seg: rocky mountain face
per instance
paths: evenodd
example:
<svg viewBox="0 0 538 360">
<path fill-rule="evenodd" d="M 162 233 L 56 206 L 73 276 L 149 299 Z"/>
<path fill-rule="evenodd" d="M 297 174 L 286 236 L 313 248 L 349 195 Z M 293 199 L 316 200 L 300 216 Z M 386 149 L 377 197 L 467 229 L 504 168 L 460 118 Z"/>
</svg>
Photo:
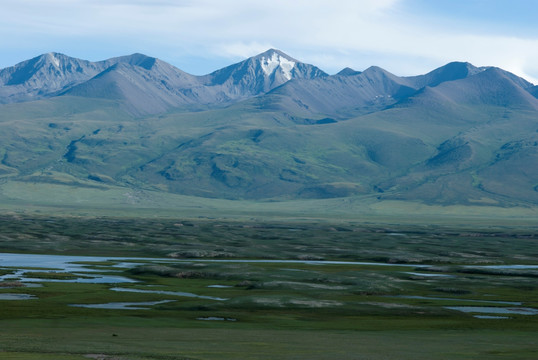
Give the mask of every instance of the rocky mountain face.
<svg viewBox="0 0 538 360">
<path fill-rule="evenodd" d="M 61 95 L 70 95 L 91 98 L 113 99 L 121 101 L 124 109 L 136 116 L 141 116 L 165 112 L 175 108 L 190 105 L 223 105 L 265 93 L 292 79 L 312 78 L 328 76 L 315 66 L 302 63 L 277 50 L 271 49 L 259 55 L 204 76 L 196 76 L 188 74 L 158 59 L 139 54 L 114 58 L 99 62 L 93 62 L 72 58 L 62 54 L 49 53 L 2 70 L 0 74 L 0 103 L 20 102 L 48 98 Z"/>
<path fill-rule="evenodd" d="M 505 206 L 538 204 L 538 103 L 536 86 L 502 69 L 454 62 L 423 75 L 400 77 L 378 67 L 357 71 L 347 68 L 331 76 L 314 66 L 302 63 L 277 50 L 269 51 L 204 76 L 190 75 L 158 59 L 138 54 L 93 63 L 59 54 L 46 54 L 0 71 L 0 166 L 0 181 L 44 182 L 79 187 L 119 186 L 140 189 L 149 189 L 212 198 L 249 199 L 270 199 L 352 197 L 422 201 L 426 203 Z"/>
<path fill-rule="evenodd" d="M 71 58 L 62 54 L 52 53 L 48 53 L 23 62 L 11 67 L 0 70 L 0 103 L 8 103 L 34 100 L 55 95 L 63 89 L 88 80 L 102 71 L 106 68 L 106 62 L 94 63 L 83 60 Z"/>
<path fill-rule="evenodd" d="M 293 79 L 311 79 L 329 76 L 315 66 L 302 63 L 294 59 L 278 50 L 271 49 L 263 53 L 239 63 L 224 68 L 216 71 L 204 77 L 202 82 L 209 86 L 217 86 L 222 88 L 223 93 L 231 99 L 240 98 L 244 98 L 265 93 Z"/>
</svg>

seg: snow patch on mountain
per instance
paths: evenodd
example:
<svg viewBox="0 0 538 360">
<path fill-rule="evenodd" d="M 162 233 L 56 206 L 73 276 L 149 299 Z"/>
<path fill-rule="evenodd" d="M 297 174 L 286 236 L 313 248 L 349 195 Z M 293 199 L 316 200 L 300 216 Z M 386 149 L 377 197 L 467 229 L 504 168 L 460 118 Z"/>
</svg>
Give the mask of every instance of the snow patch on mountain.
<svg viewBox="0 0 538 360">
<path fill-rule="evenodd" d="M 49 59 L 55 66 L 59 68 L 60 66 L 60 60 L 56 57 L 54 53 L 49 53 L 47 54 Z"/>
<path fill-rule="evenodd" d="M 261 59 L 261 65 L 262 69 L 267 76 L 269 76 L 279 67 L 285 78 L 289 81 L 292 77 L 291 72 L 295 65 L 295 62 L 287 59 L 275 52 L 270 58 L 263 56 Z"/>
</svg>

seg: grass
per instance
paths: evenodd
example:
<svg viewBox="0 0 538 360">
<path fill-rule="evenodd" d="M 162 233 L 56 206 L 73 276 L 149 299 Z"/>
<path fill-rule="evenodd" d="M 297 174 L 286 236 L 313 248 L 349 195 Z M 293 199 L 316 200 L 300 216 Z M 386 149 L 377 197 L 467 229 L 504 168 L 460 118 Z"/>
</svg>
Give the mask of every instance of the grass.
<svg viewBox="0 0 538 360">
<path fill-rule="evenodd" d="M 74 275 L 70 273 L 56 272 L 26 272 L 26 277 L 32 278 L 45 279 L 66 280 L 81 278 L 90 278 L 88 277 Z"/>
<path fill-rule="evenodd" d="M 118 267 L 118 260 L 83 262 L 97 273 L 121 275 L 136 279 L 137 283 L 112 285 L 79 283 L 47 282 L 48 273 L 40 272 L 44 287 L 0 289 L 0 293 L 34 294 L 35 300 L 0 301 L 0 357 L 8 359 L 82 359 L 90 353 L 107 360 L 118 359 L 347 359 L 530 359 L 535 355 L 536 316 L 513 315 L 503 320 L 477 319 L 471 314 L 450 310 L 445 306 L 507 306 L 494 301 L 520 301 L 523 307 L 538 308 L 538 290 L 534 270 L 484 271 L 483 264 L 536 264 L 535 228 L 484 228 L 396 225 L 367 225 L 354 223 L 238 221 L 197 219 L 99 218 L 5 215 L 0 217 L 0 251 L 24 253 L 49 253 L 139 257 L 176 256 L 175 261 L 141 260 L 131 269 Z M 212 262 L 213 259 L 282 259 L 297 260 L 305 255 L 309 258 L 346 261 L 395 262 L 408 264 L 373 265 L 233 262 Z M 73 304 L 100 304 L 112 302 L 143 302 L 173 300 L 141 310 L 98 309 L 69 306 Z M 167 294 L 110 291 L 113 286 L 132 289 L 163 291 Z M 224 301 L 176 295 L 172 292 L 185 292 L 203 296 L 229 299 Z M 223 318 L 237 321 L 204 321 L 197 318 Z M 67 280 L 74 275 L 63 272 L 58 274 Z M 408 272 L 447 276 L 443 277 L 423 276 Z M 29 273 L 39 273 L 39 269 L 31 268 Z M 0 268 L 6 274 L 14 269 Z M 221 289 L 210 285 L 227 285 Z"/>
<path fill-rule="evenodd" d="M 536 227 L 507 228 L 502 226 L 481 228 L 407 225 L 380 225 L 353 223 L 332 223 L 325 221 L 279 221 L 271 222 L 254 220 L 234 221 L 203 219 L 153 218 L 113 218 L 32 216 L 24 215 L 2 215 L 0 219 L 0 251 L 20 253 L 40 253 L 131 256 L 168 256 L 180 259 L 187 258 L 207 259 L 216 258 L 254 258 L 299 260 L 314 259 L 403 263 L 452 264 L 535 264 L 537 255 L 535 241 L 538 236 Z"/>
<path fill-rule="evenodd" d="M 538 215 L 538 208 L 521 206 L 507 207 L 482 205 L 468 206 L 452 205 L 448 206 L 432 205 L 410 201 L 383 200 L 371 195 L 331 199 L 274 201 L 257 201 L 211 199 L 173 194 L 158 191 L 138 190 L 99 183 L 99 187 L 89 186 L 81 181 L 75 184 L 26 182 L 5 180 L 0 182 L 0 213 L 40 216 L 51 214 L 67 217 L 105 217 L 187 219 L 222 219 L 227 221 L 292 222 L 314 221 L 335 224 L 341 223 L 378 224 L 392 225 L 407 224 L 428 227 L 424 224 L 473 229 L 491 227 L 496 228 L 505 227 L 511 229 L 519 227 L 528 228 L 535 227 L 535 220 Z"/>
<path fill-rule="evenodd" d="M 141 320 L 136 326 L 126 327 L 121 324 L 111 324 L 102 327 L 100 323 L 86 324 L 86 328 L 78 328 L 79 324 L 73 323 L 58 327 L 44 337 L 40 337 L 27 352 L 42 348 L 53 350 L 51 344 L 62 343 L 61 349 L 67 353 L 76 348 L 84 348 L 80 355 L 100 351 L 124 359 L 270 359 L 278 358 L 293 359 L 353 359 L 357 358 L 374 359 L 380 358 L 399 359 L 462 359 L 493 358 L 530 359 L 533 355 L 533 343 L 528 339 L 515 337 L 514 343 L 507 345 L 502 331 L 490 331 L 451 333 L 433 333 L 425 331 L 411 333 L 391 330 L 383 333 L 369 331 L 360 333 L 327 331 L 322 333 L 314 331 L 305 331 L 299 334 L 295 331 L 283 330 L 269 330 L 253 331 L 249 329 L 180 329 L 172 327 L 153 328 Z M 27 322 L 24 327 L 39 325 L 55 325 L 50 322 L 41 323 Z M 62 341 L 63 336 L 74 339 L 71 343 Z M 28 335 L 39 335 L 35 331 Z M 440 354 L 440 348 L 447 351 Z M 138 352 L 133 351 L 134 343 Z M 520 350 L 512 351 L 512 347 Z"/>
</svg>

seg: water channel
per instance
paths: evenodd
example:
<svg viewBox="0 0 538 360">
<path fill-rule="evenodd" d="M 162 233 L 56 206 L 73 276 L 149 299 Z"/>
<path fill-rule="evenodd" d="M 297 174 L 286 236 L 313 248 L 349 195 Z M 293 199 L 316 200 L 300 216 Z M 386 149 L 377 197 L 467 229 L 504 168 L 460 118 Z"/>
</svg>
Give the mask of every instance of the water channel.
<svg viewBox="0 0 538 360">
<path fill-rule="evenodd" d="M 92 283 L 121 284 L 138 282 L 125 276 L 105 274 L 116 271 L 120 271 L 147 263 L 211 262 L 228 263 L 255 263 L 304 264 L 320 266 L 327 265 L 357 265 L 425 268 L 430 265 L 380 263 L 345 261 L 276 260 L 211 259 L 181 259 L 159 258 L 116 257 L 79 256 L 0 253 L 0 269 L 4 270 L 5 274 L 0 276 L 0 282 L 4 282 L 4 288 L 10 288 L 9 283 L 17 283 L 23 286 L 39 286 L 38 283 L 51 282 Z M 503 319 L 508 317 L 494 315 L 503 314 L 538 315 L 538 309 L 522 307 L 514 307 L 523 304 L 519 301 L 494 301 L 415 296 L 400 295 L 390 297 L 397 298 L 419 299 L 440 301 L 451 300 L 466 302 L 487 302 L 502 305 L 512 305 L 512 307 L 488 306 L 448 306 L 444 308 L 462 312 L 484 314 L 474 316 L 483 319 Z M 120 302 L 100 304 L 72 304 L 71 306 L 101 309 L 147 309 L 155 305 L 171 302 L 176 300 L 163 300 L 148 302 Z M 192 297 L 216 301 L 226 301 L 226 298 L 199 295 L 185 292 L 156 290 L 146 290 L 117 287 L 112 287 L 110 291 L 123 292 L 132 292 L 184 297 Z M 489 265 L 477 266 L 473 265 L 472 268 L 493 269 L 516 269 L 521 270 L 538 269 L 538 265 Z M 30 294 L 0 293 L 0 301 L 34 300 L 38 298 Z M 66 273 L 70 275 L 68 279 L 44 278 L 31 277 L 31 272 L 52 273 Z M 456 275 L 433 274 L 410 272 L 405 273 L 428 277 L 452 277 Z M 107 262 L 106 269 L 101 270 L 91 267 L 93 263 L 98 267 L 101 262 Z M 224 288 L 229 287 L 224 285 L 209 285 L 214 288 Z M 218 320 L 210 317 L 202 320 Z"/>
</svg>

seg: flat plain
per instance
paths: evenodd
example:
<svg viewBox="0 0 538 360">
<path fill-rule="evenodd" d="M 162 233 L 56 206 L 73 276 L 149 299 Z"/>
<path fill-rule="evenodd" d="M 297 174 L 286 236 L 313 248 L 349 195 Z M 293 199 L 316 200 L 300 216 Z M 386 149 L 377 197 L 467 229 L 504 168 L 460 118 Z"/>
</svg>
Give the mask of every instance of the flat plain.
<svg viewBox="0 0 538 360">
<path fill-rule="evenodd" d="M 0 217 L 0 251 L 6 254 L 43 254 L 68 255 L 76 269 L 47 268 L 43 266 L 4 266 L 0 253 L 0 356 L 6 359 L 278 359 L 534 359 L 538 350 L 535 337 L 538 326 L 538 257 L 536 243 L 538 231 L 533 225 L 452 225 L 371 224 L 347 221 L 234 219 L 61 216 L 56 217 L 31 214 L 6 214 Z M 87 281 L 97 276 L 127 278 L 131 282 Z M 103 257 L 76 261 L 78 255 Z M 16 295 L 30 298 L 14 300 Z"/>
</svg>

